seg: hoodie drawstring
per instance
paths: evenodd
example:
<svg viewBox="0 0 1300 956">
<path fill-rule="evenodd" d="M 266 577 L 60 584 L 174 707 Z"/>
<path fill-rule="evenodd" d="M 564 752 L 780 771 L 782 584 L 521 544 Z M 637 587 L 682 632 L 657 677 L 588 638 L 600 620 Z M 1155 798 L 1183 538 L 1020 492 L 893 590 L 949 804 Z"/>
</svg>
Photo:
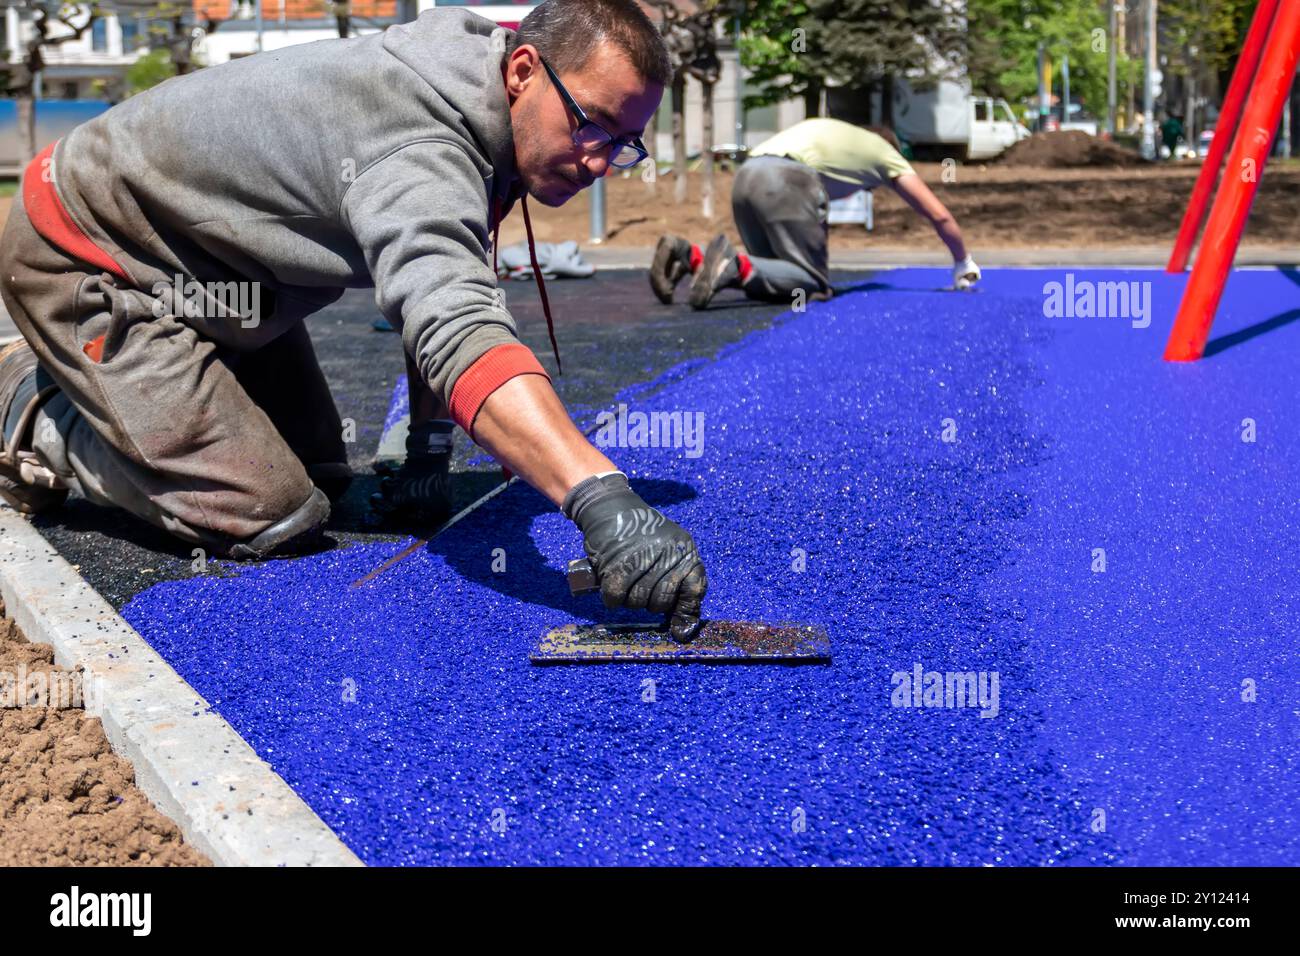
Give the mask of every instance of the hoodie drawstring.
<svg viewBox="0 0 1300 956">
<path fill-rule="evenodd" d="M 498 265 L 499 231 L 500 225 L 500 201 L 498 197 L 493 197 L 490 216 L 491 217 L 490 228 L 492 239 L 493 261 L 493 273 L 499 280 Z"/>
<path fill-rule="evenodd" d="M 526 192 L 521 199 L 521 206 L 523 214 L 532 269 L 538 288 L 548 329 L 548 333 L 557 365 L 557 373 L 562 375 L 562 366 L 544 279 L 536 256 L 534 240 L 529 213 Z M 495 240 L 494 242 L 494 258 L 495 256 Z"/>
<path fill-rule="evenodd" d="M 557 374 L 562 374 L 562 366 L 544 279 L 536 256 L 535 245 L 527 202 L 526 192 L 521 199 L 521 203 L 532 269 L 539 292 L 548 329 L 548 333 L 557 365 Z M 494 196 L 492 203 L 490 229 L 492 236 L 493 262 L 493 272 L 499 279 L 498 260 L 500 217 L 500 200 Z"/>
</svg>

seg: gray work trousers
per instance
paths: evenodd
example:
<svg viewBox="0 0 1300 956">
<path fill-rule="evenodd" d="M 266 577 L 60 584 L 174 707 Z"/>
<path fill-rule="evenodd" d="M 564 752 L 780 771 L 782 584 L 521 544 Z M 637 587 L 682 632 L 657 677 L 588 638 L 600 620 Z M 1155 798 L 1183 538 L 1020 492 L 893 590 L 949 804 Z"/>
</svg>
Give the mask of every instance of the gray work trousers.
<svg viewBox="0 0 1300 956">
<path fill-rule="evenodd" d="M 18 329 L 37 355 L 43 380 L 60 386 L 35 419 L 34 450 L 44 465 L 93 503 L 121 507 L 185 540 L 218 549 L 249 539 L 300 508 L 315 490 L 309 471 L 335 471 L 348 462 L 341 421 L 303 322 L 254 352 L 238 353 L 203 337 L 156 297 L 61 251 L 34 230 L 18 190 L 0 242 L 0 293 Z"/>
<path fill-rule="evenodd" d="M 786 157 L 760 156 L 746 161 L 735 176 L 732 195 L 733 217 L 754 268 L 743 288 L 749 298 L 789 301 L 797 289 L 812 295 L 830 292 L 828 256 L 828 197 L 817 171 Z"/>
</svg>

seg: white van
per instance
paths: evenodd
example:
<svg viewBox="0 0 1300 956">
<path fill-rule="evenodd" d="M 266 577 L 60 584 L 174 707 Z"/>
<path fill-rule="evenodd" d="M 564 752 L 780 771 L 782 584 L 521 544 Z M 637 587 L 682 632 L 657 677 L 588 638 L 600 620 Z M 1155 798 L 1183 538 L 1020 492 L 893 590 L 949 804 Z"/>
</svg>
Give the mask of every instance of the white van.
<svg viewBox="0 0 1300 956">
<path fill-rule="evenodd" d="M 982 160 L 994 157 L 1030 134 L 1030 130 L 1017 120 L 1009 104 L 1003 99 L 971 94 L 963 84 L 943 79 L 929 89 L 913 90 L 904 79 L 895 83 L 894 126 L 899 135 L 910 143 L 917 158 L 952 156 L 966 160 Z"/>
</svg>

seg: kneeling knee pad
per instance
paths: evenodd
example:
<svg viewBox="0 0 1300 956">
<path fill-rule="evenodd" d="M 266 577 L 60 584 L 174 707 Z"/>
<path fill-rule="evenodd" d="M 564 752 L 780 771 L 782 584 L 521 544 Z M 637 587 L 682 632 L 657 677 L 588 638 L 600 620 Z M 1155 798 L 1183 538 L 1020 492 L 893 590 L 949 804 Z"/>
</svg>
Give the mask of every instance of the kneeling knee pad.
<svg viewBox="0 0 1300 956">
<path fill-rule="evenodd" d="M 298 554 L 310 550 L 319 538 L 330 515 L 330 502 L 325 492 L 318 488 L 313 488 L 312 494 L 305 503 L 288 516 L 273 524 L 249 540 L 232 545 L 228 550 L 228 557 L 237 560 L 260 560 L 268 557 Z"/>
</svg>

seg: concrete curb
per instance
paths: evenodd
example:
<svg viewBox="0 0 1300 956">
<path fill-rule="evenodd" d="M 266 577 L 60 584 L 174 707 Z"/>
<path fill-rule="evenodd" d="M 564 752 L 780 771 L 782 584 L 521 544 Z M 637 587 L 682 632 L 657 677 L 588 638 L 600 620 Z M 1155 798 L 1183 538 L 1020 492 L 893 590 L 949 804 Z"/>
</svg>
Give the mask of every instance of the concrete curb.
<svg viewBox="0 0 1300 956">
<path fill-rule="evenodd" d="M 0 591 L 8 611 L 31 641 L 52 644 L 58 665 L 81 670 L 86 713 L 100 718 L 113 749 L 134 764 L 137 786 L 180 827 L 186 839 L 221 866 L 359 866 L 363 864 L 269 765 L 128 625 L 22 515 L 0 505 Z"/>
</svg>

